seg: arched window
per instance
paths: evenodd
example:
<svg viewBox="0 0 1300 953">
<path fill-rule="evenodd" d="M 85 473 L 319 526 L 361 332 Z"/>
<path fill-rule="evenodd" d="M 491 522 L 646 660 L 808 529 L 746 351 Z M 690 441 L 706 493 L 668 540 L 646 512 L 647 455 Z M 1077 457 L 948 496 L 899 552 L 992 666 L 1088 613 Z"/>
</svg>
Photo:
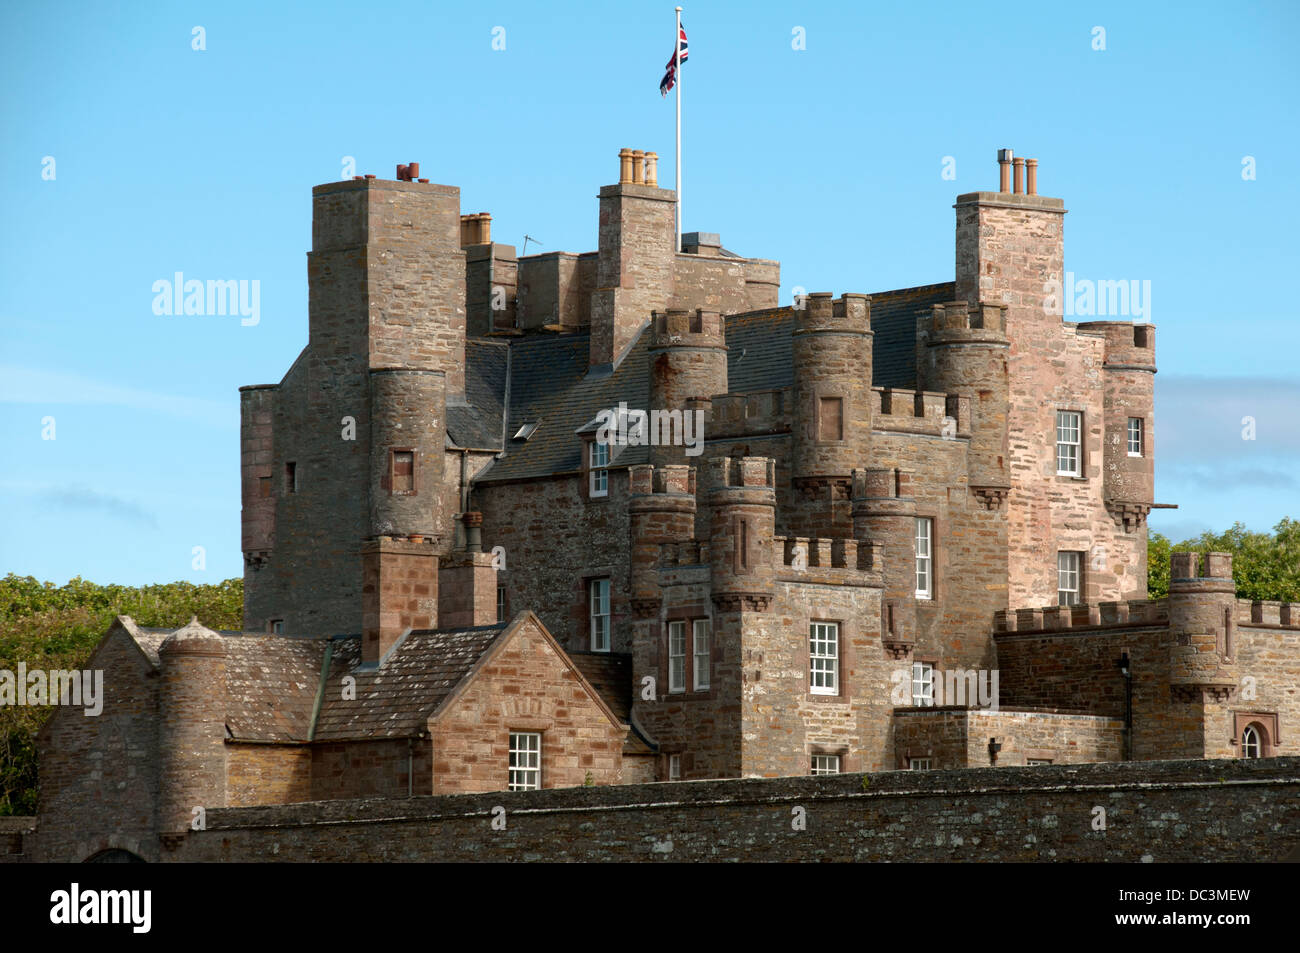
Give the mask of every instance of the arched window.
<svg viewBox="0 0 1300 953">
<path fill-rule="evenodd" d="M 99 852 L 86 860 L 85 863 L 144 863 L 144 859 L 129 851 L 116 848 L 110 848 Z"/>
<path fill-rule="evenodd" d="M 1241 757 L 1250 759 L 1262 757 L 1262 746 L 1260 730 L 1259 726 L 1253 724 L 1248 726 L 1243 730 L 1241 738 Z"/>
</svg>

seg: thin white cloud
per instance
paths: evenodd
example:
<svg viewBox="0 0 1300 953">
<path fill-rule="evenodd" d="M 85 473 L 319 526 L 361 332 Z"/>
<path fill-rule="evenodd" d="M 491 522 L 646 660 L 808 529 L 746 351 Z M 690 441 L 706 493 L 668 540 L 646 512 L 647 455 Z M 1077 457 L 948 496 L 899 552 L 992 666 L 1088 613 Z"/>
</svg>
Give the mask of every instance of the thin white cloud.
<svg viewBox="0 0 1300 953">
<path fill-rule="evenodd" d="M 228 404 L 217 401 L 152 391 L 94 379 L 73 372 L 55 371 L 11 365 L 0 365 L 0 403 L 116 406 L 198 421 L 217 429 L 232 429 L 238 425 L 238 411 Z"/>
</svg>

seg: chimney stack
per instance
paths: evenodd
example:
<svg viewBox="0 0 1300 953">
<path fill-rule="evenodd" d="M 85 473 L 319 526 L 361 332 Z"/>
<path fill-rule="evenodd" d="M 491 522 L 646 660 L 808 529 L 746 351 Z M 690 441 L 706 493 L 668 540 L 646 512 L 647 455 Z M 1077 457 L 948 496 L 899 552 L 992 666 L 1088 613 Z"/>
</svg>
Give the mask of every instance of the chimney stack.
<svg viewBox="0 0 1300 953">
<path fill-rule="evenodd" d="M 464 528 L 465 548 L 446 557 L 441 570 L 438 591 L 438 623 L 440 627 L 449 629 L 497 624 L 497 571 L 493 554 L 482 552 L 481 538 L 482 512 L 466 511 L 460 517 Z"/>
<path fill-rule="evenodd" d="M 1010 177 L 1013 154 L 1012 149 L 1001 149 L 998 153 L 998 157 L 1000 177 L 999 192 L 1006 193 L 1010 191 L 1011 183 Z"/>
<path fill-rule="evenodd" d="M 418 536 L 403 538 L 380 536 L 362 543 L 362 664 L 378 664 L 404 634 L 413 629 L 432 629 L 438 627 L 438 565 L 434 538 Z"/>
</svg>

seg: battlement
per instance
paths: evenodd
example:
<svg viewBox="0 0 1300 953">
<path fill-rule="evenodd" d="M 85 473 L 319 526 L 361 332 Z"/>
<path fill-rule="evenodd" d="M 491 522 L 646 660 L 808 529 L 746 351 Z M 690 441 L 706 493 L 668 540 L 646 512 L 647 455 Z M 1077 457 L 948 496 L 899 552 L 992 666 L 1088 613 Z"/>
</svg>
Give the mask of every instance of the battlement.
<svg viewBox="0 0 1300 953">
<path fill-rule="evenodd" d="M 1103 333 L 1105 340 L 1105 366 L 1116 368 L 1141 369 L 1155 370 L 1155 324 L 1108 321 L 1081 322 L 1076 326 L 1079 331 Z"/>
<path fill-rule="evenodd" d="M 790 537 L 777 536 L 772 539 L 780 556 L 779 565 L 795 571 L 835 569 L 844 569 L 876 573 L 883 571 L 883 547 L 873 541 L 848 538 Z"/>
<path fill-rule="evenodd" d="M 788 432 L 793 425 L 794 388 L 782 388 L 742 394 L 730 394 L 713 397 L 711 404 L 711 437 L 730 437 L 777 432 Z"/>
<path fill-rule="evenodd" d="M 924 434 L 950 438 L 969 437 L 971 432 L 971 400 L 969 396 L 886 387 L 872 387 L 873 426 L 878 430 Z"/>
<path fill-rule="evenodd" d="M 696 468 L 683 465 L 667 465 L 657 467 L 643 464 L 630 467 L 628 471 L 629 485 L 629 495 L 644 495 L 667 494 L 696 496 Z"/>
<path fill-rule="evenodd" d="M 1232 567 L 1233 556 L 1228 553 L 1206 552 L 1202 561 L 1200 552 L 1175 552 L 1170 554 L 1170 575 L 1171 587 L 1181 582 L 1196 582 L 1202 579 L 1226 580 L 1231 581 L 1233 576 Z"/>
<path fill-rule="evenodd" d="M 665 543 L 660 545 L 658 567 L 663 568 L 704 566 L 709 563 L 709 542 L 704 540 L 692 539 L 683 541 Z"/>
<path fill-rule="evenodd" d="M 967 301 L 955 301 L 950 303 L 934 305 L 932 310 L 931 329 L 935 335 L 943 335 L 949 332 L 974 331 L 996 332 L 999 336 L 1006 330 L 1005 317 L 1008 305 L 984 301 L 973 308 Z"/>
<path fill-rule="evenodd" d="M 708 461 L 711 477 L 711 484 L 714 488 L 739 487 L 775 488 L 775 459 L 766 457 L 742 457 L 742 458 L 722 457 L 713 458 Z"/>
<path fill-rule="evenodd" d="M 1163 600 L 1127 600 L 1068 606 L 1054 606 L 998 610 L 994 615 L 994 633 L 1038 633 L 1083 628 L 1138 626 L 1163 626 L 1169 623 L 1168 601 Z"/>
<path fill-rule="evenodd" d="M 898 468 L 868 468 L 853 470 L 852 475 L 852 499 L 912 498 L 912 471 Z"/>
<path fill-rule="evenodd" d="M 1296 629 L 1300 629 L 1300 602 L 1264 601 L 1258 600 L 1236 599 L 1236 620 L 1239 624 L 1273 626 Z"/>
<path fill-rule="evenodd" d="M 870 328 L 870 316 L 871 298 L 866 294 L 846 293 L 836 300 L 831 293 L 811 293 L 806 296 L 803 308 L 795 307 L 794 314 L 796 319 L 794 334 L 822 331 L 847 331 L 868 332 Z"/>
<path fill-rule="evenodd" d="M 725 347 L 725 323 L 720 312 L 697 309 L 693 311 L 670 309 L 653 313 L 650 344 L 652 348 L 675 347 Z"/>
</svg>

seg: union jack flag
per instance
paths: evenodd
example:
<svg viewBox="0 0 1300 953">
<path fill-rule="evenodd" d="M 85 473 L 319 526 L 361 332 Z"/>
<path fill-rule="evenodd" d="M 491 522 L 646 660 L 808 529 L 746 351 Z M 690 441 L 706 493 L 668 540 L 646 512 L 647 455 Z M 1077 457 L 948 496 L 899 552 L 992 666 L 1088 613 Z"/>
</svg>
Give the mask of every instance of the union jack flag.
<svg viewBox="0 0 1300 953">
<path fill-rule="evenodd" d="M 665 74 L 660 84 L 661 96 L 666 96 L 668 92 L 672 90 L 676 81 L 676 69 L 677 55 L 675 51 L 668 61 Z M 687 61 L 688 54 L 687 39 L 683 26 L 679 34 L 680 60 L 683 64 Z"/>
</svg>

